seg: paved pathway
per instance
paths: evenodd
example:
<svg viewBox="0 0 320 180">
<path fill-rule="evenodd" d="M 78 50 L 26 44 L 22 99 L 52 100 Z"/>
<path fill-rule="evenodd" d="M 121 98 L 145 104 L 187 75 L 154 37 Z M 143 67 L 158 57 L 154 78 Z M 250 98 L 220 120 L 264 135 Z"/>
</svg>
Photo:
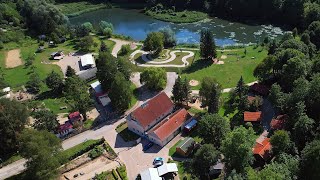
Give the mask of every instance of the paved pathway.
<svg viewBox="0 0 320 180">
<path fill-rule="evenodd" d="M 227 89 L 223 89 L 222 92 L 223 93 L 227 93 L 231 91 L 231 90 L 235 88 L 225 88 Z M 192 90 L 192 94 L 199 94 L 199 90 Z M 250 86 L 256 83 L 258 83 L 258 81 L 255 81 L 247 84 L 246 85 Z"/>
<path fill-rule="evenodd" d="M 137 63 L 137 66 L 146 67 L 185 67 L 189 65 L 189 63 L 187 60 L 187 59 L 192 57 L 195 55 L 194 52 L 190 51 L 182 51 L 178 50 L 172 51 L 170 53 L 170 58 L 167 59 L 162 61 L 153 61 L 153 59 L 149 59 L 147 55 L 150 53 L 142 50 L 135 50 L 130 56 L 131 61 L 135 55 L 141 53 L 142 55 L 142 60 L 149 64 L 143 64 Z M 188 53 L 190 53 L 189 54 L 183 57 L 182 60 L 183 64 L 182 65 L 166 64 L 175 60 L 176 58 L 176 53 L 180 53 L 178 52 Z M 132 63 L 135 63 L 133 60 Z"/>
<path fill-rule="evenodd" d="M 112 55 L 116 57 L 117 57 L 117 55 L 123 45 L 127 45 L 132 43 L 136 45 L 142 45 L 141 43 L 137 43 L 135 42 L 122 40 L 118 39 L 117 39 L 112 38 L 108 39 L 116 43 L 112 51 Z"/>
</svg>

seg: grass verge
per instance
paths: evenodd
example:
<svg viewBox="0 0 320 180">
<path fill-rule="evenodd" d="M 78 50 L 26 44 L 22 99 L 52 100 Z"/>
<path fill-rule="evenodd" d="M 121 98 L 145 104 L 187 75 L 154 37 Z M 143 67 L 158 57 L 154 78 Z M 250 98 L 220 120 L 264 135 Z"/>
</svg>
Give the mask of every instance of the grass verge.
<svg viewBox="0 0 320 180">
<path fill-rule="evenodd" d="M 124 140 L 125 141 L 127 142 L 136 140 L 140 137 L 139 136 L 132 132 L 128 129 L 128 126 L 126 122 L 124 122 L 120 124 L 116 127 L 116 131 Z"/>
</svg>

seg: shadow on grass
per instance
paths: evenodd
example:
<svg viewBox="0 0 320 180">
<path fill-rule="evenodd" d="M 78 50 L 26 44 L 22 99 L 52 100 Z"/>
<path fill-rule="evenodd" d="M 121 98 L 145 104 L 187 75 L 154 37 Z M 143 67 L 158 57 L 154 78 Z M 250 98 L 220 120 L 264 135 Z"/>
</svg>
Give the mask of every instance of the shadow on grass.
<svg viewBox="0 0 320 180">
<path fill-rule="evenodd" d="M 62 98 L 63 96 L 63 94 L 61 93 L 56 92 L 52 91 L 46 91 L 41 93 L 37 96 L 36 100 L 37 99 L 38 100 L 53 99 L 58 98 Z"/>
<path fill-rule="evenodd" d="M 192 63 L 190 66 L 183 70 L 183 73 L 189 74 L 200 70 L 204 68 L 208 67 L 212 65 L 212 61 L 210 61 L 201 59 L 199 60 L 198 60 Z"/>
</svg>

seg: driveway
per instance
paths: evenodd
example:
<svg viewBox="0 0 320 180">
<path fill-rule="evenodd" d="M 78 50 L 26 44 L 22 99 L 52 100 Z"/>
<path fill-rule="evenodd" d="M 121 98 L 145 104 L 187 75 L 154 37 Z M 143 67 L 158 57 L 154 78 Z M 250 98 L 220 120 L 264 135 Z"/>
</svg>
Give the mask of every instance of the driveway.
<svg viewBox="0 0 320 180">
<path fill-rule="evenodd" d="M 172 90 L 176 80 L 178 77 L 177 73 L 175 72 L 167 72 L 167 84 L 165 89 L 164 90 L 164 91 L 170 98 L 172 95 Z"/>
<path fill-rule="evenodd" d="M 123 40 L 110 38 L 109 40 L 110 40 L 116 43 L 113 49 L 111 54 L 115 57 L 117 57 L 117 55 L 123 45 L 125 45 L 132 44 L 132 43 L 136 45 L 143 45 L 140 43 L 136 43 L 131 41 L 127 41 Z"/>
</svg>

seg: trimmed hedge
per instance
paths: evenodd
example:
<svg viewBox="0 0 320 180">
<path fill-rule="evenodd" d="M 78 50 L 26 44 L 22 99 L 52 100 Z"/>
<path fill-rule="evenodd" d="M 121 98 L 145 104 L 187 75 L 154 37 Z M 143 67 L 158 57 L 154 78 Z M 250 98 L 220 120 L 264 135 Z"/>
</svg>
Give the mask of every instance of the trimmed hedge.
<svg viewBox="0 0 320 180">
<path fill-rule="evenodd" d="M 121 166 L 116 169 L 122 180 L 128 180 L 126 169 L 126 166 L 124 165 L 122 166 Z"/>
<path fill-rule="evenodd" d="M 120 178 L 115 169 L 113 169 L 112 172 L 113 175 L 116 180 L 120 180 Z"/>
</svg>

